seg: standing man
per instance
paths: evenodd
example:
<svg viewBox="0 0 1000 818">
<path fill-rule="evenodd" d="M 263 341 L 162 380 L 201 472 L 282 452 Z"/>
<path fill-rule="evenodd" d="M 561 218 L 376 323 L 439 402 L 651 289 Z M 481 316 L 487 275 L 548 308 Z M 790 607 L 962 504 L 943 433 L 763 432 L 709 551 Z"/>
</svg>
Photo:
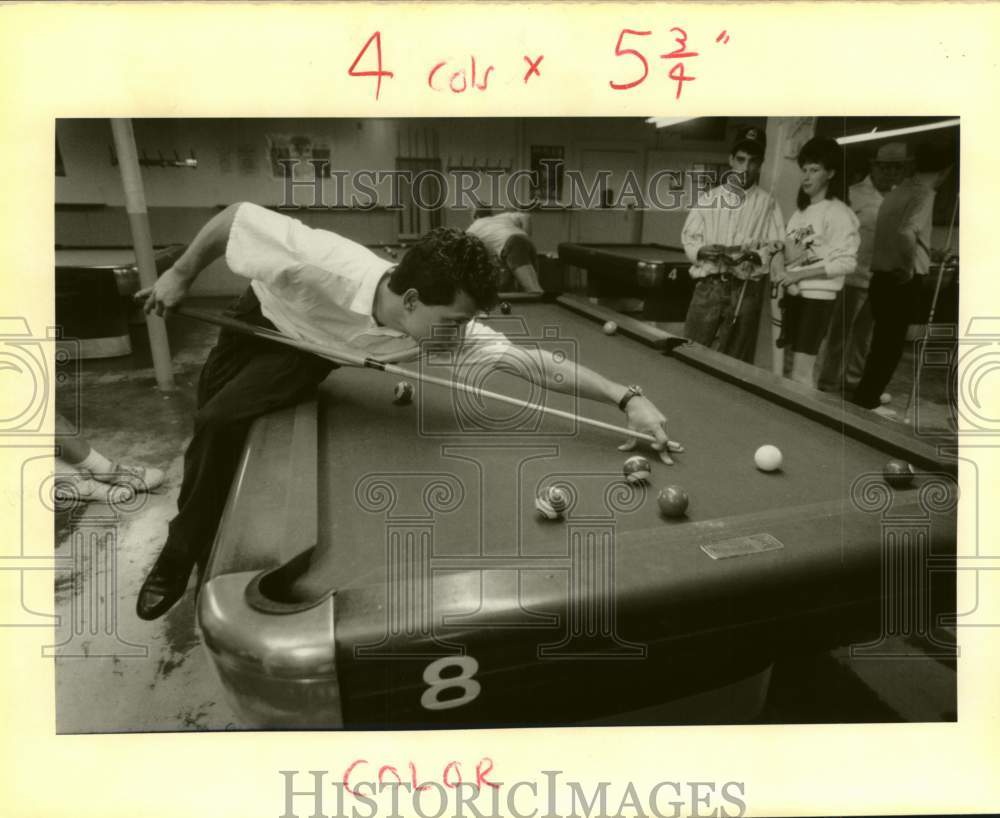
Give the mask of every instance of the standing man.
<svg viewBox="0 0 1000 818">
<path fill-rule="evenodd" d="M 481 240 L 494 257 L 498 258 L 502 277 L 498 284 L 498 290 L 505 291 L 513 289 L 515 281 L 524 292 L 542 293 L 537 273 L 537 251 L 529 235 L 530 223 L 528 214 L 520 211 L 509 211 L 493 215 L 478 215 L 466 232 Z"/>
<path fill-rule="evenodd" d="M 905 143 L 895 142 L 881 145 L 870 164 L 870 174 L 849 189 L 849 205 L 858 218 L 860 241 L 855 272 L 846 276 L 844 288 L 838 294 L 822 357 L 817 387 L 822 391 L 851 394 L 860 380 L 871 343 L 872 321 L 868 295 L 877 216 L 885 194 L 902 180 L 906 163 L 913 160 Z"/>
<path fill-rule="evenodd" d="M 695 206 L 689 213 L 682 232 L 682 244 L 692 263 L 690 274 L 696 284 L 685 322 L 685 334 L 689 339 L 747 362 L 753 362 L 763 297 L 768 287 L 770 261 L 784 234 L 784 222 L 779 206 L 771 195 L 758 186 L 766 144 L 763 128 L 750 126 L 741 128 L 732 147 L 728 162 L 734 174 L 722 184 L 710 190 L 708 207 Z M 735 268 L 726 260 L 735 249 L 747 251 Z"/>
<path fill-rule="evenodd" d="M 906 178 L 884 198 L 877 220 L 871 265 L 872 273 L 869 296 L 873 321 L 873 330 L 871 346 L 861 379 L 851 398 L 855 404 L 890 416 L 895 413 L 880 405 L 880 396 L 890 381 L 902 355 L 907 328 L 916 310 L 922 283 L 930 268 L 930 250 L 933 206 L 937 190 L 952 168 L 948 159 L 931 144 L 917 149 L 914 172 L 908 169 Z"/>
</svg>

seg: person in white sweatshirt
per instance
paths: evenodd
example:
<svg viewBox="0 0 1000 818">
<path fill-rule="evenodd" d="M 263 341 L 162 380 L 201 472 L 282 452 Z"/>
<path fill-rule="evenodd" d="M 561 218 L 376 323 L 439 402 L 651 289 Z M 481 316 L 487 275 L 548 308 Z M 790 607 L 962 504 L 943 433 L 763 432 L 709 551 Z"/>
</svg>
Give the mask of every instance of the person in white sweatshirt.
<svg viewBox="0 0 1000 818">
<path fill-rule="evenodd" d="M 797 201 L 797 208 L 788 221 L 785 239 L 785 269 L 781 283 L 787 287 L 784 333 L 786 348 L 791 351 L 790 367 L 784 373 L 803 385 L 814 386 L 814 369 L 817 353 L 829 327 L 837 294 L 844 287 L 845 277 L 855 271 L 860 240 L 858 219 L 848 206 L 833 194 L 832 182 L 845 166 L 842 150 L 833 139 L 817 137 L 808 141 L 799 152 L 798 161 L 803 177 Z"/>
</svg>

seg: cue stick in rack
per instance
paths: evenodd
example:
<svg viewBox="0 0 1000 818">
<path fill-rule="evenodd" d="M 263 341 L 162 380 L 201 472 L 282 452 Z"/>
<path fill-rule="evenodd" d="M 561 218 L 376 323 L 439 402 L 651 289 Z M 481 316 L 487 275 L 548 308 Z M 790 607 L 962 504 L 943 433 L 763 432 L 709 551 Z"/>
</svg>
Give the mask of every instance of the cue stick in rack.
<svg viewBox="0 0 1000 818">
<path fill-rule="evenodd" d="M 347 351 L 334 352 L 320 345 L 291 338 L 278 332 L 200 310 L 181 307 L 173 310 L 174 314 L 226 328 L 248 335 L 283 344 L 318 356 L 338 364 L 373 369 L 435 385 L 466 392 L 481 398 L 485 397 L 516 406 L 540 411 L 546 414 L 652 443 L 657 442 L 655 437 L 649 434 L 539 404 L 535 404 L 499 393 L 412 371 L 396 365 Z"/>
</svg>

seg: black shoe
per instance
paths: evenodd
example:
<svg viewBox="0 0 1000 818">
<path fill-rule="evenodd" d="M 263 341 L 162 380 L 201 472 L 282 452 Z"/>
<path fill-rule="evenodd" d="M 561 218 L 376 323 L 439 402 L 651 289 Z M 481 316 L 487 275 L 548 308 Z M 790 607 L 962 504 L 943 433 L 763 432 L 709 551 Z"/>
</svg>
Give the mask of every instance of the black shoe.
<svg viewBox="0 0 1000 818">
<path fill-rule="evenodd" d="M 142 585 L 137 598 L 136 611 L 139 618 L 147 621 L 157 619 L 167 612 L 185 594 L 193 564 L 186 561 L 182 562 L 168 558 L 162 551 Z"/>
</svg>

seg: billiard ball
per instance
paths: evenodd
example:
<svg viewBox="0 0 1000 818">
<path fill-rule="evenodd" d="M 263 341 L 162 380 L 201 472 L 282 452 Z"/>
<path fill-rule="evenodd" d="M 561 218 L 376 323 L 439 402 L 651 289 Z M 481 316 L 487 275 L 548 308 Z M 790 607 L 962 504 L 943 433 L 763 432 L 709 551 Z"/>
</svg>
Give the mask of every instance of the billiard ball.
<svg viewBox="0 0 1000 818">
<path fill-rule="evenodd" d="M 649 479 L 651 472 L 651 467 L 650 463 L 645 457 L 639 456 L 634 456 L 628 458 L 623 465 L 623 473 L 626 480 L 630 483 L 637 484 L 645 482 Z"/>
<path fill-rule="evenodd" d="M 756 451 L 754 457 L 755 464 L 758 469 L 765 472 L 770 472 L 778 470 L 781 466 L 783 461 L 783 457 L 781 451 L 775 446 L 769 444 L 760 446 Z"/>
<path fill-rule="evenodd" d="M 504 315 L 510 315 L 511 311 L 511 306 L 509 302 L 504 301 L 500 303 L 500 312 Z"/>
<path fill-rule="evenodd" d="M 886 481 L 889 485 L 895 488 L 906 488 L 910 486 L 914 480 L 915 474 L 913 467 L 908 463 L 904 461 L 894 459 L 887 462 L 884 467 L 883 474 Z"/>
<path fill-rule="evenodd" d="M 550 520 L 559 519 L 568 507 L 569 497 L 566 491 L 560 487 L 550 486 L 541 490 L 535 501 L 535 507 L 543 516 Z"/>
<path fill-rule="evenodd" d="M 604 333 L 608 335 L 613 335 L 618 329 L 618 325 L 613 321 L 608 321 L 604 323 L 602 328 Z"/>
<path fill-rule="evenodd" d="M 669 485 L 661 489 L 658 495 L 657 501 L 661 512 L 664 516 L 673 518 L 685 516 L 689 503 L 689 498 L 687 493 L 682 487 L 675 485 Z"/>
<path fill-rule="evenodd" d="M 394 387 L 394 392 L 393 403 L 397 405 L 406 405 L 412 402 L 414 394 L 414 389 L 413 385 L 406 381 L 401 381 Z"/>
<path fill-rule="evenodd" d="M 886 405 L 892 401 L 892 396 L 889 392 L 884 392 L 880 395 L 879 400 L 881 405 Z"/>
</svg>

